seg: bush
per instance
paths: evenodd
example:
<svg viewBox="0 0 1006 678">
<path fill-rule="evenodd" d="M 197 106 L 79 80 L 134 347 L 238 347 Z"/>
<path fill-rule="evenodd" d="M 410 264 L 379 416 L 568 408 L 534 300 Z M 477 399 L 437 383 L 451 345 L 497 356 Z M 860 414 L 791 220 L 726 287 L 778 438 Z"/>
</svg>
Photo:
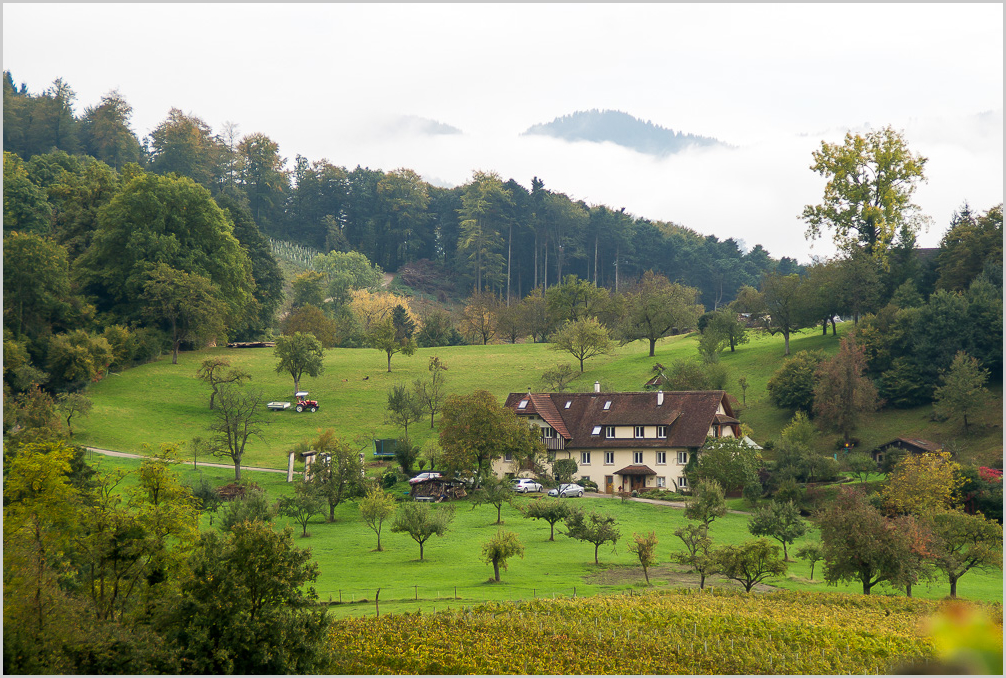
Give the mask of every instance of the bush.
<svg viewBox="0 0 1006 678">
<path fill-rule="evenodd" d="M 802 410 L 808 412 L 813 411 L 815 372 L 817 368 L 826 358 L 825 353 L 819 351 L 800 351 L 788 358 L 769 380 L 767 387 L 772 402 L 778 407 L 797 411 Z"/>
<path fill-rule="evenodd" d="M 583 486 L 586 491 L 597 492 L 599 491 L 599 487 L 596 482 L 588 478 L 581 478 L 578 483 Z"/>
</svg>

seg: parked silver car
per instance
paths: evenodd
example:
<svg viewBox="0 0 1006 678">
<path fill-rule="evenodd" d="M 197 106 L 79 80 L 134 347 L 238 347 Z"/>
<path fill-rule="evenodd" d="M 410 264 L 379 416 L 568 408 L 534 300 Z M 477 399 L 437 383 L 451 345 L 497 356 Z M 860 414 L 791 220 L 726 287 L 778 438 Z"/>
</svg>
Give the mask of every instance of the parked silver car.
<svg viewBox="0 0 1006 678">
<path fill-rule="evenodd" d="M 548 490 L 548 496 L 557 497 L 582 497 L 584 494 L 584 488 L 577 484 L 565 484 L 555 488 Z"/>
<path fill-rule="evenodd" d="M 541 484 L 532 479 L 526 478 L 519 478 L 514 481 L 513 490 L 518 493 L 537 492 L 542 492 L 544 489 Z"/>
</svg>

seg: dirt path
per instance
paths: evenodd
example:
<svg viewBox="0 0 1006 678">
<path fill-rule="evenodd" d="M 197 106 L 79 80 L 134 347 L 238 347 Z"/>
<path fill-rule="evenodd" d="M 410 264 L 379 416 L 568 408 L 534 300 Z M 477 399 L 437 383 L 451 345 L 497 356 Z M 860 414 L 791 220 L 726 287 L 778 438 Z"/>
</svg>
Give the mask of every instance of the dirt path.
<svg viewBox="0 0 1006 678">
<path fill-rule="evenodd" d="M 88 451 L 106 456 L 122 458 L 139 459 L 147 458 L 145 455 L 135 454 L 90 447 L 85 447 Z M 257 467 L 241 466 L 242 471 L 257 471 L 287 474 L 286 469 L 277 469 Z M 215 468 L 232 469 L 234 468 L 233 464 L 226 464 L 210 462 L 200 462 L 197 465 Z"/>
<path fill-rule="evenodd" d="M 660 500 L 636 497 L 628 499 L 628 501 L 638 502 L 681 510 L 685 509 L 687 505 L 685 502 L 672 502 Z M 583 495 L 586 497 L 614 499 L 621 499 L 617 495 L 587 492 Z M 728 513 L 739 515 L 750 515 L 750 513 L 745 511 L 733 510 L 727 509 Z"/>
</svg>

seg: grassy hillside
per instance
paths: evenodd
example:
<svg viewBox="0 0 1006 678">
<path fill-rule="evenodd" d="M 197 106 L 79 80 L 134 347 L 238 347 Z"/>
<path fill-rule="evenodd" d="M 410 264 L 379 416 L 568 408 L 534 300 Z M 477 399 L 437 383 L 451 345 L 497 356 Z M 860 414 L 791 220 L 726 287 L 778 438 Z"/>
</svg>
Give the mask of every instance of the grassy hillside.
<svg viewBox="0 0 1006 678">
<path fill-rule="evenodd" d="M 505 506 L 502 513 L 503 529 L 515 532 L 525 547 L 525 557 L 512 559 L 499 584 L 489 581 L 493 570 L 480 559 L 482 545 L 501 528 L 495 524 L 496 508 L 487 505 L 474 507 L 469 500 L 454 502 L 456 516 L 446 536 L 431 538 L 424 547 L 424 561 L 419 561 L 419 546 L 406 534 L 392 533 L 387 523 L 382 532 L 383 551 L 376 552 L 376 535 L 361 521 L 356 501 L 345 502 L 336 508 L 336 522 L 326 523 L 318 516 L 309 526 L 310 537 L 302 539 L 300 526 L 285 518 L 277 518 L 276 525 L 293 527 L 298 546 L 310 548 L 321 572 L 315 587 L 322 601 L 340 603 L 329 608 L 335 617 L 373 615 L 375 592 L 380 588 L 381 612 L 429 612 L 486 602 L 593 595 L 646 588 L 639 562 L 625 547 L 635 533 L 657 532 L 657 565 L 649 569 L 652 588 L 663 590 L 698 585 L 698 576 L 670 562 L 670 555 L 684 548 L 673 532 L 687 523 L 682 510 L 668 505 L 588 497 L 568 500 L 585 509 L 616 517 L 621 537 L 614 552 L 609 544 L 599 550 L 600 566 L 594 564 L 594 546 L 563 536 L 564 529 L 557 525 L 555 541 L 549 541 L 548 523 L 524 519 L 515 507 Z M 808 563 L 793 561 L 785 577 L 770 580 L 759 592 L 778 588 L 812 592 L 839 591 L 859 596 L 862 588 L 854 584 L 829 587 L 822 580 L 822 563 L 817 563 L 812 580 Z M 990 601 L 1002 599 L 1002 577 L 999 571 L 991 573 L 971 572 L 961 579 L 958 591 L 962 599 Z M 740 543 L 749 539 L 746 514 L 730 513 L 711 524 L 710 535 L 716 544 Z M 196 484 L 202 477 L 217 487 L 233 480 L 233 471 L 187 464 L 174 467 L 186 484 Z M 293 493 L 283 474 L 248 471 L 243 476 L 266 490 L 271 500 Z M 949 592 L 949 585 L 943 580 L 917 585 L 912 593 L 919 598 L 940 599 Z M 129 470 L 138 468 L 140 461 L 94 455 L 91 460 L 105 470 L 115 468 Z M 706 582 L 716 588 L 736 589 L 739 585 L 713 574 Z M 789 550 L 819 539 L 818 531 L 812 529 Z M 202 515 L 202 528 L 209 528 L 210 516 Z M 533 496 L 524 496 L 518 502 L 534 501 Z"/>
<path fill-rule="evenodd" d="M 319 429 L 333 428 L 344 438 L 398 437 L 402 432 L 384 421 L 388 388 L 426 376 L 429 356 L 437 355 L 448 365 L 448 391 L 462 394 L 483 387 L 502 399 L 508 392 L 529 389 L 541 390 L 540 374 L 558 362 L 575 362 L 568 355 L 552 351 L 544 344 L 499 345 L 422 348 L 413 357 L 395 356 L 388 374 L 385 353 L 372 349 L 331 349 L 326 352 L 324 375 L 301 382 L 322 405 L 318 413 L 266 412 L 269 423 L 263 438 L 250 441 L 244 464 L 285 469 L 286 450 L 304 437 L 315 435 Z M 203 358 L 220 355 L 253 375 L 250 387 L 261 389 L 268 400 L 292 400 L 293 383 L 289 375 L 276 374 L 273 349 L 215 349 L 180 354 L 178 366 L 165 359 L 112 375 L 87 390 L 95 405 L 89 417 L 75 423 L 75 440 L 92 446 L 141 453 L 146 445 L 187 441 L 206 434 L 213 415 L 208 409 L 208 388 L 194 376 Z M 884 411 L 867 416 L 858 435 L 865 450 L 898 436 L 922 437 L 938 441 L 957 439 L 971 456 L 985 464 L 1002 456 L 1002 384 L 995 386 L 995 400 L 965 438 L 956 425 L 929 421 L 930 407 Z M 749 383 L 740 419 L 752 427 L 757 442 L 775 439 L 792 414 L 774 407 L 768 399 L 766 384 L 783 359 L 782 337 L 754 334 L 750 342 L 722 355 L 721 361 L 729 371 L 727 390 L 741 402 L 743 398 L 736 380 L 743 375 Z M 695 336 L 677 336 L 658 341 L 655 358 L 648 357 L 645 342 L 634 342 L 585 363 L 586 372 L 573 383 L 574 390 L 591 391 L 596 379 L 609 391 L 641 390 L 656 361 L 668 366 L 675 358 L 697 359 Z M 791 351 L 821 349 L 829 353 L 837 352 L 838 340 L 812 329 L 791 338 Z M 420 444 L 433 435 L 428 422 L 411 427 L 410 435 Z M 831 453 L 836 435 L 821 435 L 820 450 Z"/>
</svg>

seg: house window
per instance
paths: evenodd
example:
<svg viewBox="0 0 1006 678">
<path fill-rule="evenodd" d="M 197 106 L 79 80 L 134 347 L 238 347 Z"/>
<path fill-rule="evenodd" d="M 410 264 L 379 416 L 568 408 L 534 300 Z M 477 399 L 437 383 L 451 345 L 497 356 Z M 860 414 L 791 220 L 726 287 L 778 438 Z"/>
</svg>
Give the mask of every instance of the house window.
<svg viewBox="0 0 1006 678">
<path fill-rule="evenodd" d="M 548 438 L 556 438 L 556 433 L 554 429 L 547 427 L 543 429 L 543 437 Z"/>
<path fill-rule="evenodd" d="M 605 438 L 615 438 L 615 426 L 605 426 Z"/>
<path fill-rule="evenodd" d="M 688 452 L 677 452 L 677 463 L 680 465 L 684 465 L 688 463 Z"/>
<path fill-rule="evenodd" d="M 666 438 L 667 426 L 658 426 L 657 429 L 657 437 L 660 438 Z"/>
<path fill-rule="evenodd" d="M 635 438 L 644 438 L 645 432 L 645 428 L 642 426 L 634 426 L 634 434 Z"/>
<path fill-rule="evenodd" d="M 581 464 L 585 465 L 589 465 L 591 462 L 591 452 L 581 452 Z"/>
<path fill-rule="evenodd" d="M 595 436 L 600 434 L 602 426 L 594 426 L 591 435 Z"/>
<path fill-rule="evenodd" d="M 614 465 L 614 451 L 605 451 L 604 454 L 604 463 L 607 465 Z"/>
<path fill-rule="evenodd" d="M 643 452 L 639 451 L 640 452 L 633 452 L 633 464 L 643 464 Z"/>
<path fill-rule="evenodd" d="M 611 401 L 606 401 L 603 407 L 604 410 L 609 410 L 611 405 Z"/>
<path fill-rule="evenodd" d="M 513 460 L 513 456 L 512 452 L 505 452 L 504 457 L 504 461 L 507 462 L 512 462 Z"/>
<path fill-rule="evenodd" d="M 569 409 L 571 405 L 572 401 L 567 401 L 565 404 L 564 409 Z"/>
<path fill-rule="evenodd" d="M 529 400 L 521 400 L 518 404 L 518 409 L 524 409 L 527 407 L 528 401 Z"/>
<path fill-rule="evenodd" d="M 659 477 L 659 475 L 656 479 L 656 485 L 658 488 L 662 488 L 666 487 L 665 478 L 666 477 Z"/>
<path fill-rule="evenodd" d="M 666 464 L 666 452 L 656 452 L 656 462 L 658 465 L 662 465 Z"/>
<path fill-rule="evenodd" d="M 677 484 L 679 488 L 687 488 L 688 486 L 687 478 L 683 477 L 679 477 L 677 480 Z"/>
</svg>

